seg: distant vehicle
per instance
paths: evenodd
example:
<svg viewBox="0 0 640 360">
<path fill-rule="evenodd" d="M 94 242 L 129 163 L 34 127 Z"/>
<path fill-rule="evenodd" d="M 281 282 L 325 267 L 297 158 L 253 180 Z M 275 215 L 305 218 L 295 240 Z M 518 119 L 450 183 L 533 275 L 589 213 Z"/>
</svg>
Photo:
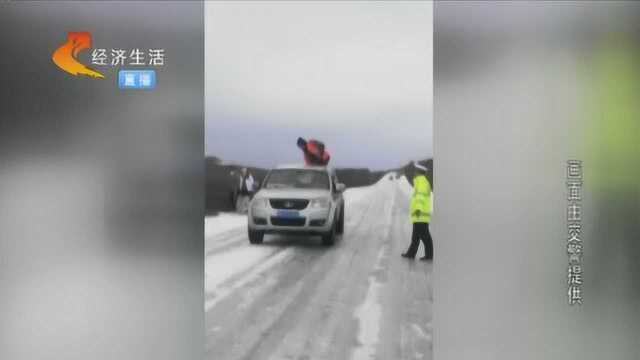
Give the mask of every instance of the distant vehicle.
<svg viewBox="0 0 640 360">
<path fill-rule="evenodd" d="M 248 231 L 249 239 L 252 244 L 258 244 L 263 242 L 264 233 L 284 233 L 321 235 L 323 245 L 332 245 L 335 241 L 336 234 L 343 234 L 345 217 L 343 192 L 346 185 L 339 183 L 335 171 L 327 167 L 319 166 L 292 165 L 294 166 L 283 166 L 270 170 L 251 202 L 249 207 L 248 222 Z"/>
</svg>

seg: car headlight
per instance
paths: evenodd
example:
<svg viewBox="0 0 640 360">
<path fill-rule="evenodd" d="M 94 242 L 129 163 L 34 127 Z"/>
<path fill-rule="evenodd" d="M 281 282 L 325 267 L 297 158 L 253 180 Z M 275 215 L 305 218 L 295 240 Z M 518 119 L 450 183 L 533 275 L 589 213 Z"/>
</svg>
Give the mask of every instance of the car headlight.
<svg viewBox="0 0 640 360">
<path fill-rule="evenodd" d="M 263 209 L 268 207 L 268 199 L 266 198 L 254 198 L 251 204 L 252 208 L 257 209 Z"/>
<path fill-rule="evenodd" d="M 312 199 L 310 203 L 310 207 L 313 208 L 329 208 L 331 203 L 329 198 L 319 198 L 315 199 Z"/>
</svg>

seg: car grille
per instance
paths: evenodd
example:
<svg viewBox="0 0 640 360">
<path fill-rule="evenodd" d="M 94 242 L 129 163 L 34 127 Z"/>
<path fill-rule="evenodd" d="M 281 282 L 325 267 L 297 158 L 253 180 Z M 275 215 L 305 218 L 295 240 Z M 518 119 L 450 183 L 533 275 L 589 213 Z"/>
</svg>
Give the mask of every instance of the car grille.
<svg viewBox="0 0 640 360">
<path fill-rule="evenodd" d="M 305 224 L 306 219 L 302 217 L 303 218 L 287 218 L 271 217 L 271 224 L 275 226 L 298 226 L 296 227 L 304 226 Z"/>
<path fill-rule="evenodd" d="M 306 208 L 310 200 L 304 199 L 270 199 L 270 203 L 272 208 L 277 209 L 301 210 Z"/>
</svg>

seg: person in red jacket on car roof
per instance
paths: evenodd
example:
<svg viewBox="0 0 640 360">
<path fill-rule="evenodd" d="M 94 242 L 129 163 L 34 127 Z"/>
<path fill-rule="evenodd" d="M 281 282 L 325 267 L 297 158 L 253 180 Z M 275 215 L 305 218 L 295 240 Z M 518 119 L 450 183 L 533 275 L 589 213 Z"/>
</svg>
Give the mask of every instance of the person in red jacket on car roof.
<svg viewBox="0 0 640 360">
<path fill-rule="evenodd" d="M 297 141 L 297 146 L 302 150 L 304 154 L 305 164 L 312 166 L 326 166 L 330 159 L 330 155 L 325 149 L 325 145 L 320 141 L 313 139 L 306 140 L 300 137 L 299 137 Z"/>
</svg>

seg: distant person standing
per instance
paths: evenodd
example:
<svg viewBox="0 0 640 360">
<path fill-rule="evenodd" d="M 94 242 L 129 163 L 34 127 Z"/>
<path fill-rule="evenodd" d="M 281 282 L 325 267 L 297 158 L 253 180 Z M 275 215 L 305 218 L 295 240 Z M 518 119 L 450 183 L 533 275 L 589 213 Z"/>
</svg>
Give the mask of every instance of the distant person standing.
<svg viewBox="0 0 640 360">
<path fill-rule="evenodd" d="M 431 186 L 426 176 L 427 168 L 415 162 L 413 165 L 414 172 L 413 183 L 414 190 L 410 206 L 410 215 L 413 226 L 411 243 L 408 249 L 402 256 L 406 258 L 415 258 L 421 239 L 425 247 L 425 256 L 419 260 L 432 260 L 433 256 L 433 247 L 432 240 L 429 229 L 429 225 L 431 218 L 432 209 L 431 202 Z"/>
<path fill-rule="evenodd" d="M 240 173 L 239 180 L 236 203 L 236 211 L 242 213 L 246 213 L 248 209 L 249 202 L 253 194 L 254 188 L 254 179 L 251 173 L 246 168 L 242 168 Z"/>
</svg>

